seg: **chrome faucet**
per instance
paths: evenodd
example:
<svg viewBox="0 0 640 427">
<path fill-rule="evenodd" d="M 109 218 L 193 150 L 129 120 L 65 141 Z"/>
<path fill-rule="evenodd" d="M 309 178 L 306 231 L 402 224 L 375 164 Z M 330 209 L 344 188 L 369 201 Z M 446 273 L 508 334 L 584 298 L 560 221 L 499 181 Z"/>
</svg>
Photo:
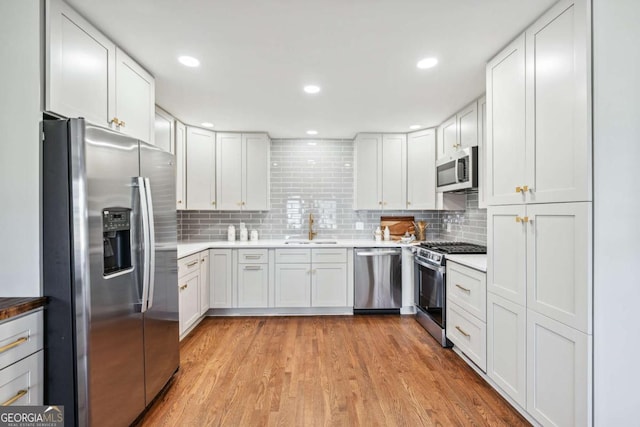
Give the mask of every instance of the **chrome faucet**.
<svg viewBox="0 0 640 427">
<path fill-rule="evenodd" d="M 312 238 L 317 235 L 317 232 L 314 232 L 313 229 L 314 218 L 312 213 L 310 213 L 309 216 L 309 228 L 308 237 L 310 241 L 314 239 Z"/>
</svg>

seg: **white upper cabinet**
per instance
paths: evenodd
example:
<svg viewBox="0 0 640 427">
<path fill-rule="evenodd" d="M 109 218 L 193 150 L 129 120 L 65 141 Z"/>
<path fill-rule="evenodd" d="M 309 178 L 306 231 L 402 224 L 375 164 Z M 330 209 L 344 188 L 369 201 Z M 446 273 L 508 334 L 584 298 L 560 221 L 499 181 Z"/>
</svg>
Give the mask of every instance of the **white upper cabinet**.
<svg viewBox="0 0 640 427">
<path fill-rule="evenodd" d="M 153 143 L 154 130 L 155 83 L 152 76 L 88 22 L 61 0 L 48 0 L 46 8 L 47 23 L 46 38 L 46 88 L 45 110 L 67 117 L 83 117 L 97 125 L 109 127 L 146 142 Z"/>
<path fill-rule="evenodd" d="M 488 63 L 487 68 L 487 195 L 489 204 L 576 202 L 592 200 L 591 189 L 591 145 L 589 44 L 587 2 L 566 0 L 558 3 L 509 46 Z"/>
<path fill-rule="evenodd" d="M 405 134 L 359 134 L 355 139 L 356 160 L 354 209 L 406 209 L 407 138 Z"/>
<path fill-rule="evenodd" d="M 589 45 L 587 1 L 562 1 L 557 4 L 526 31 L 526 78 L 527 176 L 524 184 L 530 186 L 526 201 L 541 203 L 591 200 L 591 169 L 590 68 Z"/>
<path fill-rule="evenodd" d="M 176 136 L 175 126 L 176 120 L 167 112 L 156 106 L 155 110 L 154 131 L 154 145 L 155 145 L 165 151 L 176 154 L 175 141 L 175 134 Z"/>
<path fill-rule="evenodd" d="M 115 108 L 116 56 L 116 46 L 64 2 L 57 0 L 51 0 L 46 3 L 46 86 L 45 109 L 67 117 L 82 117 L 100 126 L 110 126 Z"/>
<path fill-rule="evenodd" d="M 187 199 L 186 208 L 190 210 L 212 210 L 216 208 L 215 161 L 215 132 L 192 127 L 187 127 L 186 174 L 186 191 Z"/>
<path fill-rule="evenodd" d="M 428 129 L 422 131 L 411 133 L 407 135 L 407 200 L 406 209 L 413 210 L 436 210 L 436 183 L 435 179 L 436 135 L 435 129 Z"/>
<path fill-rule="evenodd" d="M 152 76 L 139 65 L 121 49 L 116 48 L 116 107 L 114 115 L 118 119 L 117 128 L 123 133 L 140 140 L 153 144 L 155 113 L 155 82 Z"/>
<path fill-rule="evenodd" d="M 487 203 L 491 205 L 504 204 L 516 204 L 524 202 L 524 193 L 515 190 L 525 185 L 526 175 L 525 91 L 525 39 L 523 34 L 487 64 L 486 73 L 487 105 L 486 180 Z"/>
<path fill-rule="evenodd" d="M 437 157 L 438 160 L 447 157 L 458 150 L 458 143 L 457 120 L 455 115 L 441 124 L 438 128 Z"/>
<path fill-rule="evenodd" d="M 458 136 L 457 141 L 457 150 L 479 145 L 478 144 L 478 105 L 477 101 L 474 101 L 456 114 Z"/>
<path fill-rule="evenodd" d="M 252 134 L 228 133 L 217 133 L 217 161 L 216 165 L 217 183 L 217 192 L 218 210 L 268 210 L 270 202 L 269 184 L 270 167 L 269 163 L 270 141 L 268 135 L 260 133 Z"/>
<path fill-rule="evenodd" d="M 486 146 L 486 112 L 487 110 L 486 97 L 478 98 L 478 208 L 487 208 L 486 197 L 486 187 L 487 177 L 486 173 L 487 169 L 486 164 L 486 155 L 487 151 Z"/>
<path fill-rule="evenodd" d="M 176 210 L 182 210 L 186 209 L 186 146 L 187 130 L 185 125 L 178 121 L 175 121 L 175 144 L 176 166 Z"/>
</svg>

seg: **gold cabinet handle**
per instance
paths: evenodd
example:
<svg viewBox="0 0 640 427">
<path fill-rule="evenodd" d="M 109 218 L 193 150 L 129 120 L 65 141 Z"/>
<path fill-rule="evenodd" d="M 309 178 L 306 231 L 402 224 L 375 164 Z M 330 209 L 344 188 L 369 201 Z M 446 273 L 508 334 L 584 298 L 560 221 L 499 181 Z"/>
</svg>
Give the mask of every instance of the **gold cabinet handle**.
<svg viewBox="0 0 640 427">
<path fill-rule="evenodd" d="M 182 201 L 180 200 L 177 201 L 178 204 L 182 204 Z"/>
<path fill-rule="evenodd" d="M 120 121 L 119 124 L 119 126 L 123 127 L 127 126 L 126 125 L 124 121 Z"/>
<path fill-rule="evenodd" d="M 197 259 L 196 261 L 193 261 L 187 264 L 187 267 L 191 267 L 197 264 L 198 263 Z"/>
<path fill-rule="evenodd" d="M 522 222 L 524 223 L 528 223 L 529 221 L 529 217 L 526 216 L 522 218 Z"/>
<path fill-rule="evenodd" d="M 1 406 L 10 406 L 22 397 L 26 395 L 28 393 L 28 389 L 23 389 L 18 391 L 15 395 L 6 401 L 1 404 Z"/>
<path fill-rule="evenodd" d="M 244 270 L 262 270 L 262 267 L 260 266 L 246 266 L 245 265 Z"/>
<path fill-rule="evenodd" d="M 530 191 L 529 190 L 529 187 L 526 185 L 525 184 L 522 188 L 523 193 L 526 192 Z"/>
<path fill-rule="evenodd" d="M 179 287 L 179 288 L 181 291 L 187 288 L 188 286 L 188 284 L 185 284 Z"/>
<path fill-rule="evenodd" d="M 261 257 L 261 255 L 245 255 L 244 259 L 260 259 Z"/>
<path fill-rule="evenodd" d="M 470 334 L 466 333 L 463 329 L 458 326 L 455 326 L 456 329 L 462 334 L 466 337 L 469 338 L 470 336 Z"/>
<path fill-rule="evenodd" d="M 523 191 L 522 187 L 518 186 L 515 189 L 516 192 L 519 193 Z"/>
<path fill-rule="evenodd" d="M 466 292 L 471 293 L 471 290 L 462 286 L 458 284 L 455 285 L 455 286 L 462 290 Z"/>
<path fill-rule="evenodd" d="M 0 353 L 3 353 L 26 342 L 28 341 L 28 337 L 21 337 L 17 339 L 17 340 L 2 347 L 0 347 Z"/>
<path fill-rule="evenodd" d="M 515 221 L 518 223 L 522 222 L 522 218 L 518 216 L 516 216 Z"/>
<path fill-rule="evenodd" d="M 204 263 L 205 261 L 204 257 L 203 259 L 200 260 L 201 263 Z"/>
<path fill-rule="evenodd" d="M 411 202 L 409 201 L 407 201 L 407 205 L 411 205 Z"/>
<path fill-rule="evenodd" d="M 111 119 L 111 123 L 115 124 L 116 126 L 120 126 L 120 121 L 117 117 L 113 117 L 115 118 Z"/>
</svg>

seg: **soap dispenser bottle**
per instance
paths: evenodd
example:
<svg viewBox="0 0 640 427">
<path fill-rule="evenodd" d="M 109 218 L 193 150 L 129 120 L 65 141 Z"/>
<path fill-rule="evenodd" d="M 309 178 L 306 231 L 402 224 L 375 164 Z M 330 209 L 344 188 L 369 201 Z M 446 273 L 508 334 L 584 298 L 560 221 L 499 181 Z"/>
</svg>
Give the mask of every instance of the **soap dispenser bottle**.
<svg viewBox="0 0 640 427">
<path fill-rule="evenodd" d="M 390 239 L 390 230 L 388 226 L 386 226 L 384 230 L 384 239 L 385 241 L 389 241 Z"/>
<path fill-rule="evenodd" d="M 378 226 L 375 231 L 374 234 L 375 241 L 381 241 L 382 239 L 382 232 L 380 226 Z"/>
</svg>

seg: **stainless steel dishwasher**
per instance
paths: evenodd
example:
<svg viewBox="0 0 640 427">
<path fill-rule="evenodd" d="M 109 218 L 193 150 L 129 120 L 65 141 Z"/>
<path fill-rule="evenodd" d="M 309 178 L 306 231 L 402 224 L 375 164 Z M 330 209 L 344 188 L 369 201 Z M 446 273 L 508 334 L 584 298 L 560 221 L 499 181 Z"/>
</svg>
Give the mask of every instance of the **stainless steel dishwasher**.
<svg viewBox="0 0 640 427">
<path fill-rule="evenodd" d="M 401 287 L 402 277 L 402 250 L 398 248 L 359 248 L 354 251 L 355 287 L 354 313 L 378 312 L 388 312 L 399 313 L 402 303 L 402 291 Z"/>
</svg>

